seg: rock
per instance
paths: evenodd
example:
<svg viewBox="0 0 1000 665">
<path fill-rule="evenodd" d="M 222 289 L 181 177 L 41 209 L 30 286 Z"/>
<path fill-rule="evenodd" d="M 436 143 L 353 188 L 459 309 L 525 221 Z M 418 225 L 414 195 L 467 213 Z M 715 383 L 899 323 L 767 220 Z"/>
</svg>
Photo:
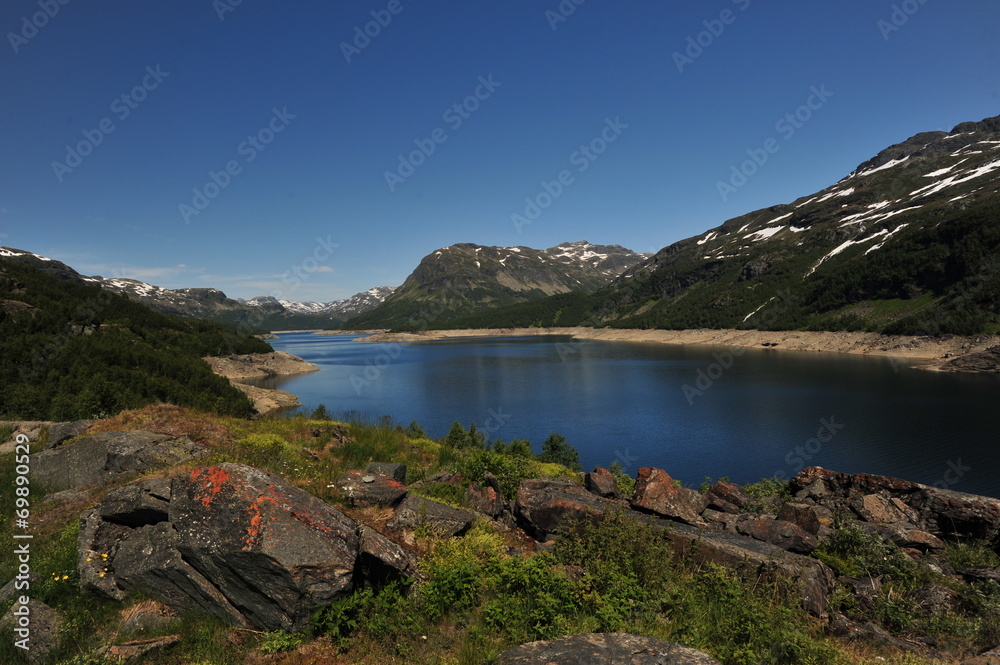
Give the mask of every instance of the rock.
<svg viewBox="0 0 1000 665">
<path fill-rule="evenodd" d="M 780 509 L 776 519 L 785 521 L 796 525 L 806 532 L 815 536 L 819 533 L 824 520 L 820 519 L 819 511 L 815 506 L 799 503 L 784 503 Z M 825 520 L 828 524 L 830 520 Z"/>
<path fill-rule="evenodd" d="M 294 631 L 304 628 L 317 607 L 332 602 L 352 590 L 354 569 L 359 557 L 357 525 L 334 508 L 272 474 L 236 463 L 194 469 L 188 474 L 173 479 L 167 494 L 161 479 L 143 479 L 109 494 L 109 503 L 84 514 L 80 537 L 81 583 L 114 599 L 136 589 L 174 609 L 208 614 L 238 626 Z M 140 524 L 163 517 L 162 506 L 147 512 L 144 504 L 167 500 L 167 520 Z M 103 515 L 126 523 L 110 522 Z"/>
<path fill-rule="evenodd" d="M 337 485 L 352 506 L 357 507 L 367 507 L 371 506 L 390 507 L 395 505 L 407 495 L 407 488 L 399 482 L 387 476 L 367 474 L 357 470 L 352 470 L 344 473 L 337 481 Z"/>
<path fill-rule="evenodd" d="M 48 429 L 47 442 L 45 449 L 51 449 L 57 447 L 68 439 L 79 436 L 85 432 L 96 421 L 90 420 L 83 420 L 73 422 L 52 424 Z"/>
<path fill-rule="evenodd" d="M 968 582 L 979 582 L 992 580 L 1000 583 L 1000 568 L 994 567 L 975 567 L 964 569 L 957 571 Z"/>
<path fill-rule="evenodd" d="M 444 504 L 421 497 L 413 496 L 407 496 L 396 509 L 395 516 L 385 525 L 390 529 L 396 531 L 413 530 L 420 526 L 424 526 L 436 533 L 443 536 L 458 536 L 465 533 L 479 516 L 472 511 L 450 507 Z"/>
<path fill-rule="evenodd" d="M 656 468 L 643 467 L 639 469 L 635 485 L 635 492 L 632 501 L 633 508 L 690 524 L 704 523 L 699 514 L 706 508 L 705 499 L 696 491 L 680 487 L 676 483 L 666 471 Z"/>
<path fill-rule="evenodd" d="M 892 636 L 876 624 L 851 621 L 842 615 L 838 615 L 829 625 L 828 630 L 834 636 L 853 642 L 857 642 L 876 647 L 897 649 L 912 652 L 916 650 L 915 646 L 909 642 Z"/>
<path fill-rule="evenodd" d="M 113 645 L 101 650 L 102 655 L 119 662 L 137 659 L 155 654 L 163 651 L 180 643 L 182 639 L 177 635 L 164 636 L 126 642 L 118 645 Z"/>
<path fill-rule="evenodd" d="M 530 534 L 541 539 L 553 533 L 563 524 L 595 514 L 603 513 L 607 509 L 609 502 L 596 496 L 577 484 L 567 479 L 529 479 L 521 482 L 515 502 L 515 516 Z"/>
<path fill-rule="evenodd" d="M 1000 645 L 975 657 L 961 661 L 961 665 L 1000 665 Z"/>
<path fill-rule="evenodd" d="M 920 529 L 939 538 L 986 540 L 996 545 L 1000 544 L 1000 499 L 969 494 L 920 484 L 895 478 L 866 474 L 844 474 L 817 467 L 810 467 L 797 474 L 791 481 L 792 488 L 799 491 L 821 480 L 830 493 L 821 500 L 831 509 L 841 508 L 845 501 L 848 506 L 868 495 L 879 495 L 888 499 L 891 505 L 905 515 L 905 519 Z M 960 459 L 952 464 L 962 465 Z"/>
<path fill-rule="evenodd" d="M 10 579 L 0 590 L 0 605 L 4 605 L 20 597 L 26 589 L 17 589 L 18 585 L 23 586 L 26 580 L 29 587 L 36 584 L 39 578 L 37 573 L 32 571 L 28 573 L 27 577 L 20 580 L 16 576 Z"/>
<path fill-rule="evenodd" d="M 365 470 L 366 474 L 390 478 L 401 484 L 405 483 L 407 468 L 406 464 L 390 463 L 377 463 L 373 462 L 368 464 Z"/>
<path fill-rule="evenodd" d="M 587 490 L 594 494 L 603 498 L 619 498 L 620 494 L 617 486 L 617 482 L 613 474 L 607 469 L 598 467 L 591 472 L 586 473 L 584 479 L 584 485 Z"/>
<path fill-rule="evenodd" d="M 879 535 L 903 549 L 914 549 L 923 552 L 945 548 L 945 542 L 930 533 L 921 530 L 907 523 L 885 525 L 863 523 L 859 525 L 862 530 Z"/>
<path fill-rule="evenodd" d="M 713 484 L 708 493 L 709 502 L 715 499 L 721 500 L 725 503 L 736 507 L 737 512 L 747 507 L 752 500 L 742 487 L 737 484 L 723 481 L 718 481 Z"/>
<path fill-rule="evenodd" d="M 27 604 L 16 602 L 0 619 L 0 633 L 5 641 L 15 644 L 23 639 L 28 649 L 26 654 L 28 663 L 39 663 L 46 662 L 49 654 L 59 646 L 60 634 L 64 624 L 64 620 L 60 613 L 42 602 L 30 598 Z M 22 617 L 27 618 L 29 624 L 26 628 L 20 625 Z"/>
<path fill-rule="evenodd" d="M 578 665 L 604 663 L 619 665 L 720 665 L 718 661 L 704 653 L 688 647 L 655 638 L 619 633 L 602 634 L 579 634 L 548 641 L 533 642 L 509 649 L 499 654 L 498 665 Z"/>
<path fill-rule="evenodd" d="M 417 562 L 412 554 L 391 540 L 369 527 L 362 525 L 359 529 L 359 553 L 357 572 L 361 579 L 373 586 L 380 587 L 391 581 L 402 581 L 407 578 L 415 578 L 418 573 Z"/>
<path fill-rule="evenodd" d="M 702 513 L 702 517 L 711 525 L 715 525 L 724 530 L 735 533 L 735 526 L 736 522 L 740 517 L 736 514 L 724 512 L 709 507 Z"/>
<path fill-rule="evenodd" d="M 852 503 L 851 507 L 860 519 L 869 523 L 882 524 L 890 524 L 908 521 L 909 515 L 896 506 L 888 497 L 880 494 L 869 494 L 863 496 Z"/>
<path fill-rule="evenodd" d="M 492 487 L 481 487 L 475 483 L 471 483 L 467 489 L 465 494 L 466 504 L 472 510 L 495 518 L 501 516 L 506 508 L 506 503 L 497 490 Z"/>
<path fill-rule="evenodd" d="M 928 584 L 916 590 L 913 595 L 920 608 L 932 616 L 938 616 L 953 611 L 959 603 L 959 594 L 950 588 L 935 584 Z"/>
<path fill-rule="evenodd" d="M 70 445 L 42 451 L 31 455 L 32 474 L 34 482 L 49 490 L 56 491 L 91 485 L 99 485 L 111 483 L 126 475 L 178 464 L 203 457 L 208 454 L 207 450 L 186 438 L 139 431 L 126 432 L 108 432 L 87 436 Z"/>
<path fill-rule="evenodd" d="M 180 619 L 180 615 L 169 607 L 155 600 L 146 599 L 122 611 L 122 621 L 120 632 L 126 634 L 149 632 L 163 630 Z"/>
<path fill-rule="evenodd" d="M 817 538 L 794 523 L 776 519 L 766 515 L 742 515 L 734 522 L 734 527 L 737 533 L 765 542 L 770 543 L 788 551 L 803 554 L 807 554 L 816 548 L 819 543 Z"/>
<path fill-rule="evenodd" d="M 801 599 L 803 608 L 815 616 L 822 617 L 826 616 L 827 603 L 834 586 L 834 573 L 823 563 L 813 558 L 786 551 L 774 545 L 737 534 L 715 532 L 687 525 L 646 517 L 644 521 L 664 530 L 679 554 L 692 556 L 697 563 L 712 563 L 726 568 L 741 578 L 756 583 L 782 580 L 791 584 Z"/>
<path fill-rule="evenodd" d="M 135 528 L 140 526 L 167 521 L 171 495 L 171 482 L 169 478 L 156 478 L 139 481 L 110 490 L 100 508 L 100 518 L 106 521 Z"/>
<path fill-rule="evenodd" d="M 81 514 L 77 550 L 77 565 L 81 588 L 110 599 L 121 601 L 127 597 L 127 590 L 123 587 L 109 567 L 111 561 L 118 550 L 120 542 L 132 533 L 132 529 L 123 525 L 107 522 L 100 518 L 100 509 L 92 509 Z"/>
</svg>

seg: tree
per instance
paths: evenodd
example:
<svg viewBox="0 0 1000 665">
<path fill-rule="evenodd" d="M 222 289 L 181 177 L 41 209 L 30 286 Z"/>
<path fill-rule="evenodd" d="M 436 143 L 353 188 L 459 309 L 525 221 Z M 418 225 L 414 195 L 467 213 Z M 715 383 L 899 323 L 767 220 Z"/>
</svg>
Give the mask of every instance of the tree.
<svg viewBox="0 0 1000 665">
<path fill-rule="evenodd" d="M 332 420 L 332 417 L 324 403 L 320 403 L 312 412 L 309 418 L 313 420 L 328 421 Z"/>
<path fill-rule="evenodd" d="M 468 433 L 458 420 L 453 422 L 453 423 L 444 439 L 444 443 L 456 448 L 462 448 L 466 446 L 468 442 Z"/>
<path fill-rule="evenodd" d="M 485 448 L 485 436 L 480 432 L 478 430 L 474 422 L 470 424 L 468 432 L 468 445 L 472 447 L 481 449 Z"/>
<path fill-rule="evenodd" d="M 411 422 L 404 431 L 407 436 L 413 439 L 426 438 L 426 433 L 421 426 L 416 420 L 412 420 Z"/>
<path fill-rule="evenodd" d="M 542 444 L 542 453 L 539 457 L 540 461 L 560 464 L 572 470 L 577 471 L 581 470 L 579 455 L 578 451 L 566 442 L 566 437 L 557 433 L 551 433 Z"/>
</svg>

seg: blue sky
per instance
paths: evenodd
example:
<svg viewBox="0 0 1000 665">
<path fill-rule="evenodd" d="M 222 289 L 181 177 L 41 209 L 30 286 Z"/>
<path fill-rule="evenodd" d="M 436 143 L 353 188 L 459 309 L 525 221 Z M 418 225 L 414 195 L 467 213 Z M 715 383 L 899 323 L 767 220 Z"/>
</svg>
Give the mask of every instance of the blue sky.
<svg viewBox="0 0 1000 665">
<path fill-rule="evenodd" d="M 396 0 L 352 2 L 233 0 L 165 2 L 5 0 L 0 18 L 0 243 L 63 260 L 86 273 L 132 277 L 170 288 L 214 286 L 237 298 L 276 294 L 295 300 L 334 300 L 377 285 L 399 285 L 425 254 L 456 242 L 543 247 L 583 239 L 651 252 L 749 211 L 794 200 L 831 184 L 886 146 L 915 134 L 1000 113 L 1000 4 L 988 0 L 813 3 L 752 0 L 677 3 L 625 0 L 472 2 Z M 717 185 L 772 137 L 779 147 L 746 183 L 722 196 Z M 806 122 L 777 124 L 811 100 Z"/>
</svg>

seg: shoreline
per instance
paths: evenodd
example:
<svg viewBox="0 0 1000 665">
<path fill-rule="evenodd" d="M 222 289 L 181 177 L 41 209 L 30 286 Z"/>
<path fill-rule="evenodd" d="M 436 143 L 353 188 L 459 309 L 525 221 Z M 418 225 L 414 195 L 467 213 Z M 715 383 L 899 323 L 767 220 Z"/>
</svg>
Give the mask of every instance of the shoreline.
<svg viewBox="0 0 1000 665">
<path fill-rule="evenodd" d="M 278 351 L 271 353 L 251 354 L 204 358 L 214 373 L 230 380 L 231 384 L 245 394 L 252 400 L 255 410 L 262 416 L 270 415 L 286 408 L 293 408 L 301 405 L 296 395 L 282 390 L 261 388 L 243 382 L 249 380 L 257 380 L 277 376 L 285 376 L 309 373 L 320 370 L 319 366 L 285 352 Z"/>
<path fill-rule="evenodd" d="M 917 368 L 938 371 L 969 371 L 952 363 L 955 359 L 981 353 L 1000 344 L 1000 334 L 971 337 L 947 336 L 939 338 L 926 336 L 892 336 L 879 333 L 855 332 L 729 330 L 698 329 L 694 330 L 624 329 L 573 327 L 550 328 L 519 328 L 424 331 L 416 333 L 379 333 L 356 341 L 373 343 L 382 342 L 415 342 L 457 338 L 568 335 L 574 339 L 616 342 L 634 342 L 657 343 L 684 346 L 717 346 L 733 348 L 759 348 L 780 351 L 840 353 L 896 358 L 919 362 Z"/>
</svg>

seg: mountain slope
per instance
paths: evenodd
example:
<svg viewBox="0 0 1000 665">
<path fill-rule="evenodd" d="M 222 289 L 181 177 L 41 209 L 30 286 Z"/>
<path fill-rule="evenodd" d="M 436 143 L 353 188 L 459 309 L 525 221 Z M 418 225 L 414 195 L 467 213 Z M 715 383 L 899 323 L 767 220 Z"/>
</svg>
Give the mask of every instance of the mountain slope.
<svg viewBox="0 0 1000 665">
<path fill-rule="evenodd" d="M 298 328 L 322 328 L 332 326 L 376 307 L 393 291 L 393 287 L 377 287 L 345 299 L 325 303 L 281 301 L 269 296 L 255 298 L 249 301 L 229 298 L 224 292 L 213 288 L 189 288 L 172 290 L 127 278 L 86 277 L 63 263 L 23 250 L 0 247 L 0 259 L 34 267 L 61 280 L 71 281 L 81 284 L 93 284 L 167 314 L 228 324 L 247 323 L 254 328 L 275 330 Z"/>
<path fill-rule="evenodd" d="M 608 287 L 586 297 L 574 296 L 551 302 L 542 301 L 459 321 L 458 326 L 498 325 L 551 324 L 554 313 L 561 313 L 560 325 L 607 325 L 630 328 L 807 328 L 831 330 L 867 330 L 905 334 L 973 334 L 1000 329 L 1000 211 L 1000 117 L 962 124 L 950 132 L 922 133 L 880 152 L 838 183 L 814 195 L 732 219 L 702 235 L 677 242 L 630 269 Z"/>
<path fill-rule="evenodd" d="M 202 358 L 209 355 L 267 352 L 272 349 L 259 339 L 239 335 L 218 325 L 168 316 L 95 286 L 58 278 L 20 261 L 0 261 L 0 419 L 68 420 L 103 417 L 124 409 L 164 402 L 243 417 L 251 412 L 251 403 L 225 379 L 215 375 Z"/>
<path fill-rule="evenodd" d="M 438 250 L 425 257 L 401 286 L 376 309 L 345 322 L 344 328 L 405 328 L 424 327 L 433 322 L 446 321 L 482 310 L 535 300 L 549 295 L 572 292 L 591 292 L 609 283 L 624 271 L 643 260 L 644 256 L 617 245 L 594 245 L 582 241 L 562 244 L 543 251 L 525 247 L 487 247 L 471 244 L 458 244 Z"/>
</svg>

